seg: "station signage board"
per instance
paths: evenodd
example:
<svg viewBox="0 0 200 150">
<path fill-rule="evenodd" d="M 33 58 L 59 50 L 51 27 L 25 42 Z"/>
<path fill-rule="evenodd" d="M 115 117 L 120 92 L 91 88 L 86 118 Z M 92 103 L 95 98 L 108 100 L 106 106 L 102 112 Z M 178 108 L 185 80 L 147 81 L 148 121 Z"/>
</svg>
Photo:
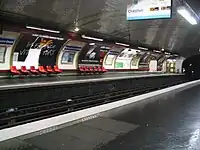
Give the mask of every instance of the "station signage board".
<svg viewBox="0 0 200 150">
<path fill-rule="evenodd" d="M 16 39 L 4 38 L 0 37 L 0 45 L 5 45 L 10 46 L 14 44 L 15 40 Z"/>
<path fill-rule="evenodd" d="M 136 20 L 156 19 L 158 19 L 171 18 L 172 12 L 172 0 L 129 0 L 129 2 L 127 5 L 127 20 L 131 21 Z"/>
</svg>

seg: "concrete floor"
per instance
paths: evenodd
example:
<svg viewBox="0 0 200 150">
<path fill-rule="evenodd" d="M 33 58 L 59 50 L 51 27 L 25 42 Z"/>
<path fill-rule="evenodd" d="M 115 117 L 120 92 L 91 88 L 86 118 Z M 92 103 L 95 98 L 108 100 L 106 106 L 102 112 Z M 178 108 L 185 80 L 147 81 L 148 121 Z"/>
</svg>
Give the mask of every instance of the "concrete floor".
<svg viewBox="0 0 200 150">
<path fill-rule="evenodd" d="M 26 139 L 25 140 L 15 139 L 6 142 L 0 143 L 0 150 L 7 150 L 5 149 L 13 150 L 19 148 L 22 150 L 91 150 L 200 150 L 200 86 L 197 86 L 178 93 L 151 99 L 147 102 L 140 103 L 121 108 L 109 114 L 105 114 L 100 117 L 75 125 L 63 128 L 59 130 Z"/>
</svg>

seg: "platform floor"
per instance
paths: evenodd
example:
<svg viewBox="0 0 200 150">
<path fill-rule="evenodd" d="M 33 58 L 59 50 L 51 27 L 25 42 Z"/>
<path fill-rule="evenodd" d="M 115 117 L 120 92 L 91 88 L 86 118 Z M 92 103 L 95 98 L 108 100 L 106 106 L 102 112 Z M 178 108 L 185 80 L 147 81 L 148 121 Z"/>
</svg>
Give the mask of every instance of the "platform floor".
<svg viewBox="0 0 200 150">
<path fill-rule="evenodd" d="M 136 72 L 138 73 L 132 72 L 122 72 L 116 73 L 112 72 L 114 73 L 107 73 L 99 75 L 92 75 L 66 76 L 61 76 L 43 77 L 26 77 L 7 79 L 0 79 L 0 90 L 3 89 L 8 88 L 22 87 L 39 86 L 43 86 L 48 85 L 46 86 L 53 85 L 64 84 L 83 83 L 93 81 L 102 81 L 126 78 L 131 78 L 142 77 L 153 76 L 172 75 L 170 74 L 157 73 L 143 72 Z"/>
<path fill-rule="evenodd" d="M 3 150 L 9 147 L 9 150 L 13 150 L 19 147 L 23 150 L 96 150 L 199 150 L 200 148 L 200 85 L 177 93 L 162 97 L 152 98 L 145 102 L 134 104 L 124 107 L 91 120 L 75 125 L 63 128 L 56 131 L 25 139 L 15 139 L 6 142 L 0 143 L 0 149 Z"/>
</svg>

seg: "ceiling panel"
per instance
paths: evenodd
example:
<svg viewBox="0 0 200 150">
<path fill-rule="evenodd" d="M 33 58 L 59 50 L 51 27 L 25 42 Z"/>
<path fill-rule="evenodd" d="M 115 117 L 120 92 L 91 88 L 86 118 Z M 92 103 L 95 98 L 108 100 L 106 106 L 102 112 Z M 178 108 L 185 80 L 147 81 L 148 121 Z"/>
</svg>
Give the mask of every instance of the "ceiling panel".
<svg viewBox="0 0 200 150">
<path fill-rule="evenodd" d="M 173 51 L 178 52 L 185 56 L 191 55 L 197 53 L 200 46 L 199 42 L 200 38 L 199 25 L 195 26 L 196 27 L 192 26 L 182 18 L 176 14 L 176 7 L 180 2 L 177 0 L 172 1 L 174 4 L 173 15 L 172 19 L 158 20 L 134 21 L 126 21 L 126 0 L 60 0 L 3 0 L 3 8 L 2 6 L 3 11 L 32 17 L 33 18 L 37 18 L 48 21 L 52 21 L 58 23 L 63 26 L 69 27 L 73 27 L 75 23 L 82 28 L 99 32 L 109 36 L 124 38 L 133 42 L 138 42 L 160 48 L 164 48 Z M 200 3 L 200 1 L 194 0 L 190 0 L 190 4 L 195 10 L 198 14 Z"/>
</svg>

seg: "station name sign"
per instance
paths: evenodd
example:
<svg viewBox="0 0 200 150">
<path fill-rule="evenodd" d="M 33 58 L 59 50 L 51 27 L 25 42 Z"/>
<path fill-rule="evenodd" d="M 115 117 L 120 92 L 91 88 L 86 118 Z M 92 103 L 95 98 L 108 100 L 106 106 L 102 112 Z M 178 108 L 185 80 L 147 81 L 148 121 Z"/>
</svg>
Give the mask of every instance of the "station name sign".
<svg viewBox="0 0 200 150">
<path fill-rule="evenodd" d="M 171 15 L 172 9 L 171 11 L 172 5 L 172 0 L 130 0 L 130 2 L 131 3 L 127 4 L 127 20 L 131 21 L 132 20 L 137 20 L 154 19 L 160 19 L 171 18 L 172 13 Z"/>
<path fill-rule="evenodd" d="M 15 41 L 14 39 L 6 38 L 1 38 L 0 36 L 0 44 L 3 45 L 13 45 Z"/>
</svg>

